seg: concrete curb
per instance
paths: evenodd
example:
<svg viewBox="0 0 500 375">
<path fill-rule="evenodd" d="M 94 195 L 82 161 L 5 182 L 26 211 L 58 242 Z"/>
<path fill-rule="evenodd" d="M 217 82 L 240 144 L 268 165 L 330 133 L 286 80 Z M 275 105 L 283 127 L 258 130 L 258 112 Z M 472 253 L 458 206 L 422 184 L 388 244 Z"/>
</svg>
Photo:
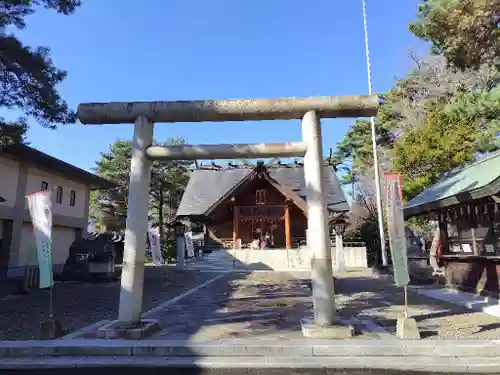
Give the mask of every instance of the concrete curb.
<svg viewBox="0 0 500 375">
<path fill-rule="evenodd" d="M 255 357 L 259 358 L 282 357 L 310 358 L 327 356 L 332 358 L 339 357 L 378 357 L 389 358 L 393 357 L 410 358 L 425 356 L 431 358 L 468 358 L 473 361 L 478 357 L 500 360 L 500 344 L 490 340 L 464 340 L 414 341 L 408 340 L 388 341 L 366 340 L 288 340 L 284 342 L 271 341 L 267 343 L 262 340 L 243 340 L 233 339 L 226 340 L 203 342 L 188 342 L 180 340 L 143 340 L 137 341 L 113 340 L 68 340 L 0 342 L 0 358 L 53 357 L 69 356 L 73 357 L 106 356 L 129 357 Z"/>
<path fill-rule="evenodd" d="M 93 332 L 99 328 L 111 322 L 111 320 L 102 320 L 90 325 L 82 328 L 59 338 L 56 340 L 72 340 L 78 337 L 79 336 Z"/>
<path fill-rule="evenodd" d="M 490 374 L 497 373 L 500 368 L 500 359 L 487 357 L 467 358 L 444 358 L 416 356 L 410 359 L 402 357 L 329 357 L 322 356 L 305 358 L 289 357 L 206 357 L 202 358 L 192 357 L 173 357 L 169 358 L 153 357 L 124 358 L 118 357 L 82 357 L 34 358 L 12 359 L 0 359 L 0 369 L 82 368 L 111 367 L 170 367 L 174 368 L 187 367 L 222 369 L 251 369 L 274 368 L 297 369 L 353 369 L 406 370 L 439 373 L 481 373 Z"/>
</svg>

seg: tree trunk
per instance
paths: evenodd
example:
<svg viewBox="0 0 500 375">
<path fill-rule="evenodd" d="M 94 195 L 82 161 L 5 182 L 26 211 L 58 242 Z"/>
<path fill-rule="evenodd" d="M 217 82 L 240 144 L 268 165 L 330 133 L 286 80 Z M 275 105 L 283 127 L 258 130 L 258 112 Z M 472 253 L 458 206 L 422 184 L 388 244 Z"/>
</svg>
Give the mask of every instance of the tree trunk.
<svg viewBox="0 0 500 375">
<path fill-rule="evenodd" d="M 164 240 L 164 224 L 163 213 L 164 199 L 163 190 L 164 189 L 160 188 L 159 193 L 159 208 L 158 206 L 159 225 L 160 245 L 162 245 Z"/>
</svg>

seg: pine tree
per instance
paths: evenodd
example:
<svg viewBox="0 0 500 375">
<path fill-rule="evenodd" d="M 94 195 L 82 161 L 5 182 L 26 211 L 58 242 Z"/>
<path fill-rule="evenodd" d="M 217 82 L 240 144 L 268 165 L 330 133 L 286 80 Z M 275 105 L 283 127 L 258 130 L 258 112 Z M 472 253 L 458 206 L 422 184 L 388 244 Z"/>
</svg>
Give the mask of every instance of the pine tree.
<svg viewBox="0 0 500 375">
<path fill-rule="evenodd" d="M 55 87 L 66 78 L 66 72 L 55 67 L 50 57 L 50 50 L 46 47 L 40 46 L 32 48 L 23 44 L 11 30 L 16 29 L 24 29 L 26 26 L 25 17 L 33 14 L 38 6 L 42 6 L 48 9 L 53 9 L 59 13 L 66 15 L 72 14 L 80 5 L 80 0 L 0 0 L 0 108 L 19 109 L 27 116 L 35 119 L 44 127 L 52 129 L 56 128 L 57 124 L 64 124 L 74 122 L 76 118 L 74 112 L 69 109 L 67 104 L 61 97 Z M 24 141 L 28 126 L 26 117 L 22 117 L 14 121 L 8 121 L 0 116 L 0 147 L 13 143 Z"/>
<path fill-rule="evenodd" d="M 110 230 L 121 230 L 125 228 L 128 206 L 129 178 L 132 153 L 132 141 L 116 140 L 110 147 L 108 152 L 101 154 L 101 158 L 97 161 L 95 171 L 100 176 L 116 183 L 118 187 L 107 191 L 101 191 L 94 197 L 91 210 L 100 223 Z M 162 236 L 164 224 L 168 221 L 173 219 L 189 178 L 187 171 L 190 162 L 184 161 L 156 161 L 152 164 L 149 212 L 151 220 L 162 224 L 160 228 Z M 184 144 L 184 139 L 169 139 L 161 145 L 165 146 L 180 145 Z"/>
</svg>

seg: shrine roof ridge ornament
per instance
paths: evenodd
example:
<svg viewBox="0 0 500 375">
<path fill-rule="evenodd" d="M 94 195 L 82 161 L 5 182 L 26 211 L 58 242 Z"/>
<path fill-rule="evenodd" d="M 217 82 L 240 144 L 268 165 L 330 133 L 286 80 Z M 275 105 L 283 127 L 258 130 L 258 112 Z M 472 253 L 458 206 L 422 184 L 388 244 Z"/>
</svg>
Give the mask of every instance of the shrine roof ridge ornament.
<svg viewBox="0 0 500 375">
<path fill-rule="evenodd" d="M 202 170 L 223 171 L 239 169 L 248 169 L 246 170 L 254 169 L 258 164 L 241 164 L 230 162 L 229 163 L 220 165 L 209 164 L 205 164 L 201 163 L 197 166 L 192 166 L 188 169 L 192 171 L 195 170 Z M 302 161 L 296 160 L 289 163 L 283 163 L 277 164 L 267 163 L 263 164 L 266 168 L 271 169 L 294 168 L 303 168 L 304 164 Z M 328 161 L 324 161 L 324 166 L 328 166 L 334 168 L 335 164 Z"/>
<path fill-rule="evenodd" d="M 207 122 L 230 121 L 269 120 L 302 119 L 303 115 L 312 110 L 317 111 L 319 116 L 323 118 L 350 118 L 375 116 L 382 100 L 376 95 L 352 95 L 350 96 L 322 96 L 301 98 L 249 99 L 219 100 L 172 101 L 137 102 L 82 103 L 78 106 L 77 115 L 82 124 L 110 124 L 133 123 L 138 117 L 143 116 L 154 122 Z"/>
</svg>

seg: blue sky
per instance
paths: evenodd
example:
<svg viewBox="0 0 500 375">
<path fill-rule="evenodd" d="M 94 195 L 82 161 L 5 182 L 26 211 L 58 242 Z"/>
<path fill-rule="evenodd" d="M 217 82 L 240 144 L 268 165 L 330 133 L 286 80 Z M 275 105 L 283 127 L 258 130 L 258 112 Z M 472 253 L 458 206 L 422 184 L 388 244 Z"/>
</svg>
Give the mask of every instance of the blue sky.
<svg viewBox="0 0 500 375">
<path fill-rule="evenodd" d="M 80 102 L 255 98 L 297 96 L 365 94 L 367 90 L 361 0 L 255 0 L 249 1 L 203 0 L 83 0 L 83 6 L 72 16 L 66 17 L 43 9 L 28 18 L 28 27 L 18 34 L 26 44 L 50 46 L 55 65 L 68 71 L 68 77 L 59 89 L 74 109 Z M 417 0 L 367 0 L 374 91 L 384 91 L 392 85 L 395 76 L 402 75 L 411 66 L 407 56 L 410 48 L 423 54 L 425 46 L 408 32 L 407 23 L 415 18 Z M 54 131 L 43 129 L 32 121 L 28 136 L 32 146 L 84 169 L 91 169 L 99 156 L 117 138 L 132 139 L 132 125 L 85 126 L 80 124 L 63 126 Z M 241 143 L 294 141 L 300 139 L 300 121 L 265 121 L 237 123 L 158 124 L 155 129 L 156 140 L 182 136 L 189 144 L 210 143 Z M 323 120 L 323 137 L 325 154 L 340 140 L 353 120 L 347 119 Z"/>
</svg>

